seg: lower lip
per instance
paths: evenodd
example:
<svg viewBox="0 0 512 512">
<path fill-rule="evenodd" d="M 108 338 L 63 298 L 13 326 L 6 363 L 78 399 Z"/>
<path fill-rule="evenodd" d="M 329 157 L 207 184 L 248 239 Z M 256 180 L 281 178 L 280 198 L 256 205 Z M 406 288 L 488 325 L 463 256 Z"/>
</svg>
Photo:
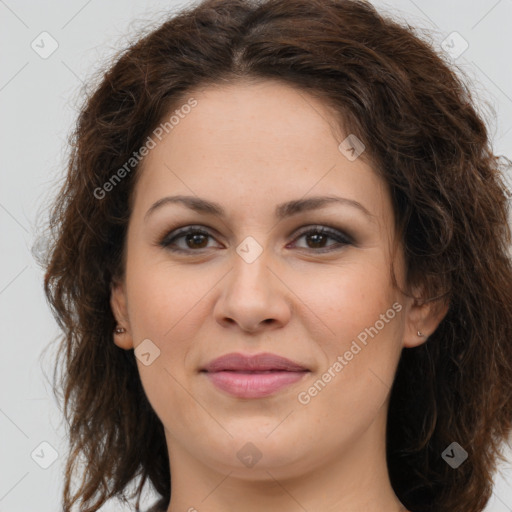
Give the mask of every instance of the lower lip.
<svg viewBox="0 0 512 512">
<path fill-rule="evenodd" d="M 261 398 L 272 394 L 283 388 L 301 380 L 308 371 L 303 371 L 299 372 L 291 371 L 253 372 L 249 373 L 230 371 L 206 372 L 206 374 L 213 384 L 219 389 L 239 398 Z"/>
</svg>

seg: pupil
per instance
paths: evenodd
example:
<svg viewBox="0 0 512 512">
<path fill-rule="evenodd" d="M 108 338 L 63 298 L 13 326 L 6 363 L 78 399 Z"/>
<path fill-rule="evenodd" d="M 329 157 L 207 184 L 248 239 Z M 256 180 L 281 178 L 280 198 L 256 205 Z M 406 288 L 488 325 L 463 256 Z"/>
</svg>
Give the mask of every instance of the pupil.
<svg viewBox="0 0 512 512">
<path fill-rule="evenodd" d="M 205 241 L 205 237 L 203 234 L 197 233 L 196 234 L 192 234 L 187 236 L 187 242 L 189 242 L 196 247 L 199 246 L 204 247 L 204 242 L 201 246 L 201 240 L 199 239 L 203 238 L 203 242 Z"/>
<path fill-rule="evenodd" d="M 313 242 L 314 246 L 316 247 L 320 245 L 321 246 L 324 239 L 324 235 L 322 234 L 312 234 L 314 235 L 309 235 L 309 238 L 312 239 L 312 238 L 315 239 L 316 237 L 316 242 L 314 239 Z"/>
</svg>

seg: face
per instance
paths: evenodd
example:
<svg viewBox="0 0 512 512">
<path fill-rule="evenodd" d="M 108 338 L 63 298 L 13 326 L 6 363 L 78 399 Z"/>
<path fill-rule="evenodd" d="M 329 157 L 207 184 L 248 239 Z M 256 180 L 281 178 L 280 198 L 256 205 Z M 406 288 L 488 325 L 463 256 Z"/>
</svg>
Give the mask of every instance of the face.
<svg viewBox="0 0 512 512">
<path fill-rule="evenodd" d="M 390 267 L 392 260 L 399 284 L 405 286 L 402 252 L 392 253 L 394 216 L 388 188 L 367 162 L 338 147 L 349 134 L 337 134 L 332 113 L 316 98 L 279 83 L 267 81 L 211 87 L 190 95 L 197 102 L 147 154 L 136 188 L 126 243 L 125 279 L 114 286 L 111 301 L 115 316 L 128 332 L 114 337 L 117 345 L 125 349 L 135 348 L 141 381 L 151 405 L 163 423 L 173 466 L 195 460 L 208 467 L 253 478 L 271 469 L 276 478 L 307 473 L 356 450 L 369 456 L 381 450 L 390 389 L 402 348 L 421 343 L 416 330 L 428 331 L 427 317 L 392 285 Z M 256 362 L 237 358 L 209 366 L 218 357 L 233 353 L 248 357 L 267 353 L 290 361 L 264 357 Z M 258 463 L 249 469 L 251 457 Z"/>
</svg>

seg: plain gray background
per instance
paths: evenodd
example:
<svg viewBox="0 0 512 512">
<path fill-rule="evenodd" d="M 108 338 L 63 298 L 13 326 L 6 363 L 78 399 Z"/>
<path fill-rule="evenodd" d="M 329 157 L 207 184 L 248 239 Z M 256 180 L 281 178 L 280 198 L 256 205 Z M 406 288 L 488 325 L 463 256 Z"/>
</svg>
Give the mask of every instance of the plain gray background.
<svg viewBox="0 0 512 512">
<path fill-rule="evenodd" d="M 75 119 L 81 86 L 105 60 L 124 45 L 140 28 L 159 24 L 168 13 L 190 2 L 126 0 L 60 0 L 40 2 L 24 0 L 0 0 L 0 148 L 1 175 L 0 202 L 0 220 L 2 247 L 0 274 L 0 321 L 2 356 L 0 360 L 1 389 L 0 414 L 0 512 L 58 511 L 62 486 L 66 441 L 61 416 L 42 370 L 51 377 L 52 349 L 42 358 L 42 351 L 59 332 L 42 294 L 42 271 L 35 260 L 38 233 L 46 214 L 48 202 L 65 170 L 66 140 Z M 454 31 L 461 35 L 452 36 L 454 50 L 461 49 L 464 39 L 469 46 L 462 55 L 449 57 L 469 78 L 493 137 L 495 153 L 512 157 L 512 76 L 510 52 L 512 45 L 512 0 L 388 0 L 374 0 L 376 6 L 407 21 L 413 26 L 429 29 L 438 47 Z M 487 511 L 512 512 L 512 453 L 507 451 L 509 463 L 501 466 Z M 116 503 L 104 506 L 103 511 L 129 510 Z M 495 120 L 484 102 L 488 101 L 498 114 Z M 49 56 L 39 55 L 52 49 L 52 44 L 59 47 Z"/>
</svg>

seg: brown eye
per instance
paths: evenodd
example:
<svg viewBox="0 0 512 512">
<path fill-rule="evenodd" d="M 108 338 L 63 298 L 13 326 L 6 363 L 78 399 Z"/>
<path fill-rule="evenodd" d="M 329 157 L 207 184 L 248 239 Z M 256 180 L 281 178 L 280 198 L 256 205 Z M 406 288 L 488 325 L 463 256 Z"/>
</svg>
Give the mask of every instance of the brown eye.
<svg viewBox="0 0 512 512">
<path fill-rule="evenodd" d="M 296 240 L 303 238 L 306 240 L 306 249 L 321 249 L 316 252 L 324 252 L 337 249 L 343 246 L 353 244 L 352 240 L 341 232 L 321 226 L 319 226 L 300 233 Z M 329 239 L 336 241 L 326 246 L 326 244 Z"/>
<path fill-rule="evenodd" d="M 208 238 L 212 237 L 211 233 L 199 228 L 193 226 L 181 229 L 172 232 L 165 236 L 163 240 L 160 243 L 161 246 L 173 251 L 180 252 L 184 252 L 204 249 L 208 248 Z M 180 244 L 176 243 L 180 240 Z"/>
<path fill-rule="evenodd" d="M 194 233 L 190 233 L 185 235 L 185 242 L 188 246 L 190 248 L 204 248 L 205 246 L 205 241 L 207 245 L 207 237 L 209 236 L 202 233 L 196 233 L 198 232 Z"/>
</svg>

